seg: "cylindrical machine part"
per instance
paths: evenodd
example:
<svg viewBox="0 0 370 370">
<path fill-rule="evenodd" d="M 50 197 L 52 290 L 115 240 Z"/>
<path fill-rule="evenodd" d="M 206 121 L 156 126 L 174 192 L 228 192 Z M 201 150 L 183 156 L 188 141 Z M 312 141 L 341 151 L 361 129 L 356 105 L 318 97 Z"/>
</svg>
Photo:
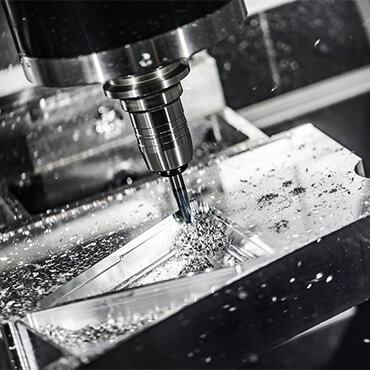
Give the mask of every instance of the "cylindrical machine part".
<svg viewBox="0 0 370 370">
<path fill-rule="evenodd" d="M 72 1 L 56 0 L 52 1 L 34 0 L 4 0 L 3 2 L 26 76 L 32 82 L 39 85 L 60 87 L 99 83 L 121 76 L 144 74 L 177 60 L 188 58 L 193 54 L 217 43 L 240 29 L 246 18 L 245 0 L 157 0 L 147 1 L 125 0 L 76 0 Z"/>
<path fill-rule="evenodd" d="M 173 192 L 175 196 L 176 201 L 178 205 L 182 220 L 188 223 L 192 222 L 192 212 L 187 192 L 185 184 L 181 173 L 170 176 L 170 181 Z"/>
<path fill-rule="evenodd" d="M 161 67 L 154 71 L 145 75 L 132 76 L 109 81 L 103 86 L 108 97 L 120 99 L 125 110 L 129 112 L 134 129 L 142 155 L 149 169 L 162 175 L 167 176 L 171 175 L 174 170 L 177 174 L 179 169 L 185 169 L 193 156 L 193 148 L 190 134 L 180 99 L 182 92 L 180 81 L 188 74 L 189 68 L 186 62 L 175 62 L 165 67 Z"/>
<path fill-rule="evenodd" d="M 193 155 L 192 143 L 190 134 L 184 114 L 181 102 L 178 97 L 176 100 L 164 106 L 160 106 L 152 110 L 139 112 L 130 112 L 132 122 L 141 152 L 147 165 L 150 170 L 159 173 L 172 170 L 183 166 L 189 163 Z"/>
</svg>

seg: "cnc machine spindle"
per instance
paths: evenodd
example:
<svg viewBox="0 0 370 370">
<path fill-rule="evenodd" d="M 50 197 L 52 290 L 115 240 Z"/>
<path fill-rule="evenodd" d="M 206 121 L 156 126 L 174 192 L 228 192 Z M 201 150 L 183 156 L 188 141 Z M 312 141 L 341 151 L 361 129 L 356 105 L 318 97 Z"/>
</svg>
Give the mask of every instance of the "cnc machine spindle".
<svg viewBox="0 0 370 370">
<path fill-rule="evenodd" d="M 107 97 L 120 99 L 123 109 L 129 113 L 140 150 L 149 170 L 156 172 L 162 176 L 169 177 L 174 195 L 183 221 L 191 223 L 191 213 L 187 191 L 181 174 L 193 157 L 193 148 L 190 134 L 180 98 L 182 93 L 181 80 L 190 72 L 187 62 L 180 61 L 164 67 L 160 67 L 154 71 L 144 75 L 126 77 L 108 81 L 104 86 Z"/>
<path fill-rule="evenodd" d="M 26 78 L 34 84 L 55 87 L 66 87 L 100 83 L 104 84 L 104 91 L 108 97 L 120 99 L 122 106 L 129 114 L 142 155 L 149 169 L 169 178 L 183 219 L 189 223 L 191 218 L 187 191 L 181 174 L 186 168 L 193 156 L 192 142 L 180 99 L 182 92 L 180 81 L 189 73 L 188 60 L 195 53 L 210 47 L 242 29 L 247 16 L 244 0 L 158 0 L 152 1 L 120 0 L 75 1 L 2 0 Z"/>
</svg>

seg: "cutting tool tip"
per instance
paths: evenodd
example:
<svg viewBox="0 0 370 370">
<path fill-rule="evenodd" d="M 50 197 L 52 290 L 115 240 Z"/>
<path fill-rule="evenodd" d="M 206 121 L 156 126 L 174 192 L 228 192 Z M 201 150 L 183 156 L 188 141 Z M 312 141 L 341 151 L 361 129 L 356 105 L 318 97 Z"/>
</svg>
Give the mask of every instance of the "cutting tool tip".
<svg viewBox="0 0 370 370">
<path fill-rule="evenodd" d="M 181 174 L 175 174 L 177 175 L 170 176 L 170 180 L 174 196 L 178 205 L 181 217 L 184 222 L 188 223 L 192 223 L 192 214 L 188 195 L 186 187 L 183 178 Z"/>
</svg>

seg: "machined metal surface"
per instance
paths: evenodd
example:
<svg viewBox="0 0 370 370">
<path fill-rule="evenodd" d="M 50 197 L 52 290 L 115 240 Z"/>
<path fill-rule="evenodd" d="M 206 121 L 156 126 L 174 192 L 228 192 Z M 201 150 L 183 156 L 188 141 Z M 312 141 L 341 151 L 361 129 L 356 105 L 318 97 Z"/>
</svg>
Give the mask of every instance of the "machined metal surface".
<svg viewBox="0 0 370 370">
<path fill-rule="evenodd" d="M 290 131 L 271 140 L 265 140 L 263 144 L 257 142 L 241 143 L 203 168 L 190 168 L 184 176 L 186 185 L 192 190 L 191 197 L 198 197 L 238 224 L 258 235 L 259 239 L 275 251 L 287 254 L 366 216 L 369 211 L 368 192 L 369 180 L 356 174 L 354 168 L 361 159 L 312 127 L 308 125 Z M 8 288 L 6 296 L 1 298 L 3 320 L 36 309 L 35 304 L 58 287 L 93 265 L 94 261 L 102 259 L 160 221 L 176 209 L 175 201 L 169 196 L 169 184 L 162 180 L 143 185 L 137 189 L 129 189 L 122 193 L 116 193 L 94 202 L 53 215 L 47 215 L 35 223 L 1 234 L 2 246 L 0 253 L 0 263 L 2 274 L 2 285 Z M 39 277 L 33 278 L 33 289 L 28 291 L 26 285 L 21 289 L 18 285 L 29 275 L 35 267 Z M 56 266 L 60 266 L 58 272 L 49 272 Z"/>
<path fill-rule="evenodd" d="M 147 95 L 151 95 L 162 92 L 164 90 L 179 83 L 189 72 L 188 62 L 184 61 L 179 61 L 163 66 L 159 66 L 158 68 L 151 72 L 143 74 L 132 75 L 109 80 L 104 86 L 105 94 L 110 98 L 125 100 L 127 99 L 140 98 Z"/>
<path fill-rule="evenodd" d="M 41 239 L 47 238 L 40 242 L 47 248 L 22 248 L 22 252 L 14 254 L 12 250 L 3 250 L 4 254 L 1 261 L 8 267 L 16 267 L 11 275 L 4 272 L 2 285 L 13 281 L 14 288 L 3 308 L 6 317 L 13 315 L 19 315 L 39 300 L 39 294 L 52 291 L 63 281 L 65 282 L 91 266 L 117 249 L 119 245 L 108 238 L 83 249 L 79 244 L 84 238 L 80 231 L 75 230 L 70 222 L 66 226 L 61 218 L 67 212 L 76 215 L 87 212 L 99 204 L 104 204 L 99 201 L 92 201 L 72 206 L 68 205 L 57 211 L 48 211 L 42 216 L 35 216 L 35 229 L 42 233 Z M 176 204 L 171 195 L 170 183 L 166 180 L 137 184 L 120 190 L 117 198 L 128 199 L 121 194 L 134 194 L 138 188 L 148 189 L 137 198 L 138 212 L 131 214 L 127 220 L 129 224 L 136 223 L 133 229 L 125 227 L 126 223 L 122 217 L 121 211 L 117 209 L 115 225 L 118 229 L 124 227 L 122 243 L 125 244 L 126 237 L 130 234 L 136 236 L 165 216 L 170 214 L 176 210 Z M 234 144 L 244 141 L 243 148 L 247 145 L 255 145 L 261 142 L 261 138 L 250 130 L 247 122 L 245 122 L 245 134 L 234 129 L 230 122 L 214 116 L 211 121 L 200 120 L 193 126 L 195 135 L 200 142 L 196 145 L 197 157 L 206 162 L 208 156 L 224 150 Z M 59 182 L 44 181 L 48 187 L 47 196 L 53 196 L 59 194 L 62 187 L 66 193 L 73 193 L 74 188 L 68 185 L 68 172 L 63 174 L 62 167 L 56 167 L 58 174 L 66 177 Z M 30 269 L 27 273 L 21 273 L 22 279 L 18 276 L 17 264 L 20 263 L 19 267 L 25 263 L 46 258 L 40 267 L 46 267 L 48 278 L 41 278 L 39 272 L 35 278 Z M 88 239 L 93 239 L 99 235 L 104 235 L 113 231 L 109 217 L 102 222 L 98 221 L 94 230 L 90 229 Z M 62 233 L 73 231 L 64 241 L 63 235 L 54 239 L 55 233 L 49 241 L 48 225 L 51 219 L 62 221 L 59 228 Z M 138 152 L 133 157 L 132 165 L 137 175 L 144 180 L 148 174 Z M 64 271 L 64 277 L 60 281 L 61 275 L 53 273 L 51 265 L 58 265 L 59 272 Z M 59 258 L 64 259 L 67 255 L 74 260 L 73 265 L 63 263 Z M 7 229 L 11 236 L 14 229 L 22 229 L 21 226 L 9 225 Z M 76 179 L 81 183 L 82 179 L 79 167 L 73 170 L 78 172 Z M 127 150 L 137 149 L 136 142 L 131 142 Z M 76 223 L 84 230 L 89 227 L 80 225 L 81 218 L 77 216 Z M 24 285 L 21 280 L 31 278 L 33 283 Z M 29 221 L 22 219 L 22 226 L 28 228 Z M 135 207 L 136 201 L 127 203 L 128 208 Z M 95 224 L 94 216 L 84 219 Z M 3 242 L 7 239 L 5 230 L 1 236 Z M 151 188 L 157 189 L 158 185 L 161 191 L 152 193 Z M 208 141 L 210 136 L 215 138 L 216 142 Z M 96 170 L 96 162 L 90 165 Z M 33 245 L 34 241 L 29 239 L 28 243 Z M 22 303 L 18 302 L 18 297 L 22 297 Z M 116 198 L 113 192 L 109 197 Z M 20 289 L 21 284 L 27 291 Z M 102 157 L 102 164 L 107 164 Z M 142 164 L 139 169 L 136 163 Z M 127 208 L 123 213 L 127 215 Z M 113 232 L 114 238 L 118 235 Z M 220 145 L 214 145 L 220 141 Z M 66 256 L 63 251 L 67 252 Z"/>
<path fill-rule="evenodd" d="M 159 106 L 154 110 L 139 112 L 130 112 L 130 117 L 141 152 L 149 170 L 156 172 L 162 172 L 175 170 L 189 163 L 193 157 L 193 147 L 190 133 L 181 102 L 178 97 L 176 100 L 164 106 Z"/>
<path fill-rule="evenodd" d="M 160 173 L 176 171 L 187 166 L 193 157 L 193 146 L 180 98 L 182 91 L 180 82 L 189 72 L 188 64 L 182 61 L 173 63 L 164 67 L 160 67 L 156 70 L 147 74 L 120 78 L 108 82 L 103 86 L 107 97 L 120 99 L 123 107 L 129 114 L 141 152 L 149 170 Z"/>
<path fill-rule="evenodd" d="M 215 12 L 169 32 L 154 37 L 150 39 L 140 41 L 111 50 L 96 53 L 88 55 L 83 55 L 73 58 L 32 58 L 25 56 L 21 56 L 21 62 L 27 79 L 37 85 L 52 86 L 72 86 L 96 83 L 104 83 L 108 80 L 122 76 L 140 74 L 177 60 L 188 58 L 198 51 L 205 49 L 221 41 L 231 34 L 238 32 L 244 23 L 247 15 L 244 0 L 233 0 Z"/>
<path fill-rule="evenodd" d="M 268 246 L 255 234 L 226 218 L 218 210 L 210 208 L 208 205 L 192 201 L 193 226 L 178 221 L 179 212 L 166 218 L 88 270 L 51 294 L 40 302 L 40 307 L 46 308 L 108 292 L 152 284 L 157 282 L 189 276 L 193 274 L 220 268 L 235 267 L 236 271 L 242 268 L 235 265 L 246 262 L 243 268 L 249 270 L 270 258 L 274 251 Z M 212 287 L 214 280 L 211 273 L 209 277 Z"/>
<path fill-rule="evenodd" d="M 48 309 L 28 315 L 25 321 L 34 331 L 40 333 L 46 339 L 57 344 L 84 362 L 88 362 L 105 352 L 118 343 L 126 340 L 189 305 L 208 295 L 210 290 L 215 290 L 237 279 L 241 270 L 234 268 L 228 268 L 227 271 L 218 270 L 211 273 L 198 275 L 191 278 L 183 278 L 177 281 L 162 282 L 161 286 L 150 286 L 112 294 L 107 296 L 70 304 Z M 82 341 L 78 347 L 74 345 L 72 338 L 75 333 L 80 333 L 81 340 L 87 337 L 82 334 L 86 329 L 97 334 L 91 342 Z M 103 340 L 98 337 L 100 329 L 109 327 L 108 321 L 111 326 L 111 340 Z M 68 337 L 58 334 L 58 330 L 64 331 Z M 53 339 L 50 335 L 54 329 L 56 335 Z M 67 315 L 72 320 L 65 320 Z M 127 325 L 119 327 L 119 323 Z"/>
<path fill-rule="evenodd" d="M 192 327 L 184 332 L 189 340 L 185 349 L 163 347 L 163 354 L 150 359 L 158 364 L 166 357 L 168 361 L 167 349 L 174 352 L 188 363 L 205 360 L 204 356 L 193 352 L 199 340 L 199 335 L 206 332 L 207 353 L 220 358 L 220 339 L 213 331 L 214 325 L 205 307 L 226 323 L 232 337 L 243 334 L 236 343 L 237 348 L 247 343 L 246 351 L 253 354 L 257 344 L 262 347 L 285 340 L 308 328 L 309 322 L 314 325 L 330 317 L 324 306 L 320 316 L 306 316 L 310 306 L 307 302 L 296 309 L 303 325 L 285 325 L 278 337 L 266 338 L 264 330 L 258 332 L 259 323 L 256 317 L 265 299 L 268 312 L 289 300 L 292 310 L 296 299 L 315 293 L 319 287 L 326 288 L 334 294 L 344 272 L 337 272 L 331 263 L 321 268 L 321 262 L 340 256 L 340 262 L 354 264 L 347 273 L 352 274 L 362 269 L 368 258 L 356 250 L 368 243 L 366 237 L 359 242 L 356 234 L 350 232 L 356 226 L 368 222 L 369 206 L 369 180 L 355 173 L 355 167 L 361 161 L 358 157 L 311 126 L 307 125 L 292 130 L 253 148 L 240 144 L 225 156 L 186 174 L 185 180 L 198 195 L 219 210 L 224 217 L 242 228 L 246 240 L 268 246 L 269 253 L 232 267 L 225 267 L 191 277 L 153 285 L 61 307 L 29 315 L 29 323 L 44 335 L 48 325 L 60 326 L 72 334 L 78 329 L 101 330 L 101 323 L 115 324 L 120 312 L 125 312 L 125 317 L 135 317 L 135 313 L 156 313 L 156 325 L 142 336 L 128 337 L 114 337 L 119 341 L 123 340 L 129 352 L 124 351 L 130 365 L 144 366 L 143 350 L 130 352 L 141 341 L 151 340 L 160 333 Z M 115 280 L 102 278 L 102 285 L 97 284 L 94 291 L 93 276 L 101 277 L 110 268 L 121 268 L 128 273 L 123 280 L 130 284 L 128 267 L 135 261 L 142 262 L 144 268 L 147 257 L 148 269 L 152 268 L 147 250 L 155 257 L 154 247 L 159 248 L 171 240 L 171 233 L 176 232 L 172 218 L 157 224 L 154 214 L 160 218 L 169 208 L 156 209 L 159 203 L 153 202 L 152 216 L 143 219 L 140 204 L 154 197 L 165 199 L 166 190 L 163 183 L 153 183 L 121 197 L 104 199 L 104 204 L 96 203 L 90 211 L 83 209 L 65 212 L 63 216 L 45 220 L 49 232 L 36 234 L 34 230 L 14 230 L 3 246 L 16 242 L 19 250 L 28 246 L 25 238 L 32 238 L 34 245 L 38 247 L 38 264 L 42 263 L 41 255 L 51 246 L 53 238 L 60 234 L 57 227 L 62 222 L 69 222 L 68 235 L 63 231 L 63 238 L 70 238 L 76 230 L 90 242 L 78 242 L 88 248 L 102 248 L 105 240 L 123 249 L 98 265 L 101 270 L 87 270 L 80 285 L 74 285 L 72 279 L 63 295 L 70 293 L 74 300 L 85 296 L 77 292 L 81 288 L 90 296 L 114 289 L 121 275 L 112 271 Z M 249 273 L 276 263 L 278 268 L 264 269 L 263 276 L 256 272 L 251 279 L 256 282 L 259 296 L 256 305 L 247 298 L 254 292 L 248 282 Z M 93 350 L 86 345 L 84 355 L 104 352 L 116 346 L 103 341 Z M 255 329 L 253 339 L 245 333 L 247 328 L 241 327 L 243 312 L 251 312 L 252 316 L 243 317 Z M 113 231 L 112 235 L 92 240 L 90 233 L 96 224 L 100 226 L 99 235 Z M 192 326 L 192 321 L 182 319 L 195 310 L 199 319 L 194 319 L 199 330 Z M 115 230 L 114 220 L 125 223 L 122 234 Z M 346 303 L 333 307 L 334 314 L 349 308 Z M 356 251 L 348 260 L 342 246 Z M 346 230 L 343 239 L 335 233 L 342 229 Z M 14 260 L 2 265 L 10 271 Z M 270 335 L 275 326 L 266 321 Z M 275 276 L 284 275 L 284 281 L 275 281 Z M 276 313 L 287 319 L 286 310 Z M 68 342 L 73 354 L 79 350 Z M 169 338 L 162 338 L 159 342 L 169 344 Z M 307 266 L 307 258 L 317 265 Z M 91 211 L 95 222 L 89 225 Z M 291 266 L 285 277 L 284 266 Z M 135 240 L 135 235 L 140 235 L 141 244 Z M 174 315 L 168 325 L 167 315 Z M 66 312 L 70 313 L 71 320 L 66 320 Z M 331 308 L 334 304 L 329 300 L 326 305 Z M 195 358 L 185 357 L 191 351 Z M 187 306 L 184 313 L 175 313 Z M 147 202 L 144 213 L 150 211 Z M 123 256 L 114 262 L 114 256 Z M 275 323 L 281 328 L 282 320 Z M 176 360 L 171 356 L 171 366 Z M 87 212 L 85 217 L 79 212 Z M 293 289 L 288 295 L 288 287 Z M 195 302 L 194 310 L 190 304 Z"/>
</svg>

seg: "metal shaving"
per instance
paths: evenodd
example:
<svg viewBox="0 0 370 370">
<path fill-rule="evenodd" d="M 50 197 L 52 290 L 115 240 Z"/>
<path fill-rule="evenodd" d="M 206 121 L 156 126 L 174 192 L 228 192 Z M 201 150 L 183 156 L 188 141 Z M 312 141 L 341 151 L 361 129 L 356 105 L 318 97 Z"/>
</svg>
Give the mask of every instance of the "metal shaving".
<svg viewBox="0 0 370 370">
<path fill-rule="evenodd" d="M 88 350 L 101 343 L 107 344 L 111 344 L 128 337 L 130 335 L 140 329 L 154 322 L 163 316 L 168 311 L 160 311 L 158 312 L 153 312 L 140 316 L 135 317 L 128 319 L 121 318 L 117 319 L 110 317 L 105 321 L 85 326 L 76 330 L 68 329 L 58 326 L 52 325 L 48 325 L 39 329 L 39 332 L 50 340 L 68 350 L 77 349 L 81 353 Z"/>
<path fill-rule="evenodd" d="M 48 257 L 27 263 L 20 263 L 17 267 L 4 271 L 0 272 L 0 323 L 12 319 L 17 319 L 24 316 L 27 313 L 36 310 L 38 301 L 55 290 L 59 287 L 89 268 L 100 260 L 114 252 L 120 246 L 119 242 L 112 242 L 111 238 L 100 239 L 100 241 L 78 246 L 68 250 L 64 250 L 58 253 L 50 255 Z"/>
<path fill-rule="evenodd" d="M 161 281 L 198 273 L 217 267 L 234 265 L 238 262 L 228 251 L 231 241 L 226 233 L 227 226 L 223 223 L 207 210 L 201 209 L 193 214 L 193 223 L 183 225 L 179 233 L 173 241 L 173 245 L 171 251 L 171 257 L 166 260 L 138 279 L 128 284 L 124 284 L 117 287 L 116 290 L 124 288 L 131 288 Z"/>
<path fill-rule="evenodd" d="M 186 224 L 174 241 L 174 247 L 176 250 L 176 259 L 186 260 L 186 266 L 180 271 L 180 276 L 186 275 L 190 273 L 197 273 L 220 264 L 224 266 L 224 261 L 227 250 L 231 243 L 225 232 L 226 226 L 217 220 L 212 214 L 200 212 L 194 215 L 194 221 L 190 224 Z"/>
<path fill-rule="evenodd" d="M 149 273 L 149 282 L 158 281 L 171 274 L 170 271 L 177 271 L 177 275 L 172 277 L 174 278 L 203 271 L 207 269 L 230 263 L 230 255 L 227 250 L 231 243 L 226 233 L 227 226 L 209 212 L 201 211 L 194 215 L 194 221 L 190 224 L 183 224 L 179 233 L 173 241 L 172 256 Z M 96 355 L 100 344 L 109 345 L 125 338 L 133 333 L 163 317 L 170 309 L 159 312 L 151 313 L 127 319 L 110 317 L 106 321 L 87 325 L 75 330 L 53 325 L 48 325 L 38 329 L 41 334 L 45 335 L 48 339 L 72 352 L 78 350 L 78 355 L 82 355 L 87 357 Z M 63 283 L 61 279 L 63 279 L 62 273 L 67 251 L 61 255 L 55 255 L 44 261 L 49 267 L 43 273 L 56 270 L 57 274 L 45 276 L 45 286 L 41 285 L 42 290 L 41 295 L 48 289 L 52 290 L 53 284 Z M 75 249 L 69 258 L 73 262 L 77 259 L 89 260 L 89 264 L 96 263 L 91 261 L 92 257 L 96 258 L 94 248 L 81 247 L 81 255 L 77 254 Z M 148 275 L 142 279 L 131 286 L 136 286 L 148 283 Z M 28 271 L 37 271 L 34 264 L 28 266 Z M 85 264 L 80 262 L 79 269 L 85 270 Z M 25 272 L 25 265 L 21 270 Z M 173 270 L 174 266 L 178 267 Z M 69 262 L 66 266 L 70 266 Z"/>
<path fill-rule="evenodd" d="M 27 313 L 38 309 L 37 304 L 41 299 L 52 292 L 115 251 L 120 246 L 120 242 L 110 240 L 114 237 L 119 239 L 120 235 L 115 235 L 96 242 L 78 246 L 29 263 L 21 263 L 15 268 L 0 272 L 0 322 L 21 318 Z M 183 227 L 174 241 L 175 256 L 157 268 L 159 272 L 153 282 L 199 272 L 215 267 L 215 264 L 221 263 L 230 242 L 227 237 L 223 226 L 213 215 L 207 212 L 199 212 L 194 215 L 194 222 Z M 179 264 L 181 271 L 179 275 L 167 277 L 166 272 L 166 267 L 170 263 Z M 143 285 L 136 281 L 133 286 Z"/>
<path fill-rule="evenodd" d="M 149 274 L 149 281 L 147 275 L 129 286 L 132 287 L 142 285 L 149 282 L 159 281 L 166 275 L 166 271 L 170 270 L 174 265 L 178 265 L 181 269 L 178 276 L 173 276 L 173 278 L 193 273 L 197 273 L 224 263 L 230 260 L 225 258 L 225 256 L 230 257 L 227 252 L 230 241 L 225 232 L 226 227 L 210 213 L 200 212 L 195 214 L 193 223 L 184 225 L 179 233 L 173 242 L 173 251 L 175 252 L 172 257 L 155 268 Z M 127 320 L 122 318 L 118 319 L 110 318 L 106 322 L 102 322 L 85 326 L 77 330 L 66 329 L 58 326 L 50 325 L 43 328 L 39 331 L 51 340 L 67 349 L 77 348 L 82 351 L 87 351 L 99 343 L 110 344 L 122 339 L 151 323 L 157 320 L 170 310 L 166 311 L 150 313 L 145 315 Z"/>
</svg>

